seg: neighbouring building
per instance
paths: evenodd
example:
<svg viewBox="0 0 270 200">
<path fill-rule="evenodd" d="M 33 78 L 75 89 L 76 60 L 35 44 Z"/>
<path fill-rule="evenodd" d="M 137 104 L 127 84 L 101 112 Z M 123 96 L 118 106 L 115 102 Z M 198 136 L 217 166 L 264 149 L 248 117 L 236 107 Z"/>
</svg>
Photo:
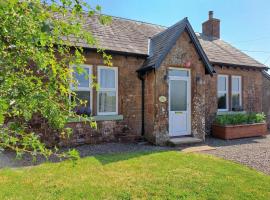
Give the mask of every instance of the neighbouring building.
<svg viewBox="0 0 270 200">
<path fill-rule="evenodd" d="M 262 97 L 263 103 L 263 111 L 266 116 L 268 127 L 269 130 L 270 128 L 270 76 L 267 72 L 263 71 L 263 99 Z"/>
<path fill-rule="evenodd" d="M 60 141 L 61 145 L 88 143 L 97 143 L 109 141 L 133 141 L 143 137 L 156 145 L 163 145 L 173 137 L 187 136 L 204 140 L 206 134 L 210 134 L 213 121 L 218 112 L 229 112 L 240 111 L 263 112 L 263 72 L 268 68 L 221 39 L 220 20 L 213 17 L 214 12 L 210 11 L 208 20 L 202 24 L 202 33 L 195 33 L 187 18 L 180 21 L 170 27 L 166 27 L 112 16 L 112 23 L 105 26 L 99 24 L 98 20 L 94 17 L 86 19 L 86 27 L 98 40 L 101 46 L 106 49 L 112 56 L 113 67 L 104 66 L 101 56 L 97 54 L 95 49 L 82 42 L 74 44 L 85 48 L 86 61 L 84 66 L 88 73 L 95 75 L 100 86 L 99 92 L 89 86 L 90 80 L 86 80 L 82 77 L 75 74 L 80 86 L 76 89 L 79 97 L 88 101 L 87 108 L 80 108 L 91 113 L 99 125 L 97 130 L 92 129 L 85 123 L 76 121 L 70 122 L 68 126 L 72 127 L 74 131 L 72 138 L 67 141 Z"/>
</svg>

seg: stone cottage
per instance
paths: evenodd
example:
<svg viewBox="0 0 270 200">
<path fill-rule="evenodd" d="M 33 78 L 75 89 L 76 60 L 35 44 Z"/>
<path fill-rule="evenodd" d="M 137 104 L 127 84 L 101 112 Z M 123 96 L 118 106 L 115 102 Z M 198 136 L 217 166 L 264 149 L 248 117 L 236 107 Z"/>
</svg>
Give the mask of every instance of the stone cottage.
<svg viewBox="0 0 270 200">
<path fill-rule="evenodd" d="M 170 27 L 166 27 L 112 16 L 112 23 L 105 26 L 99 24 L 96 18 L 87 18 L 85 27 L 97 38 L 101 46 L 105 48 L 112 57 L 113 67 L 104 66 L 101 56 L 97 54 L 95 49 L 82 42 L 74 45 L 84 47 L 86 59 L 84 67 L 89 74 L 95 75 L 100 86 L 98 91 L 90 87 L 90 80 L 86 80 L 77 74 L 75 76 L 79 82 L 79 88 L 73 88 L 79 97 L 88 101 L 87 106 L 98 125 L 96 131 L 83 122 L 73 120 L 68 124 L 75 130 L 70 141 L 62 141 L 62 144 L 98 143 L 109 141 L 133 141 L 143 137 L 154 144 L 163 145 L 173 138 L 181 138 L 184 142 L 186 138 L 202 141 L 205 139 L 205 135 L 210 133 L 213 120 L 218 112 L 226 112 L 243 111 L 262 112 L 262 90 L 263 72 L 268 69 L 267 67 L 242 52 L 220 38 L 220 20 L 213 17 L 214 12 L 210 11 L 208 20 L 202 24 L 202 33 L 195 33 L 187 18 L 180 21 Z"/>
</svg>

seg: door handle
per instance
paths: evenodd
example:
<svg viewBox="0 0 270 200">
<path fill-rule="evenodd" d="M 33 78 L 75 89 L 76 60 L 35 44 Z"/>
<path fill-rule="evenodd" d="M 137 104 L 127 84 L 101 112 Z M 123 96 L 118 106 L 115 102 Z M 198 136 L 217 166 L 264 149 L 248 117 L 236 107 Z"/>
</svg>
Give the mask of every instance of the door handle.
<svg viewBox="0 0 270 200">
<path fill-rule="evenodd" d="M 179 111 L 175 111 L 175 114 L 182 114 L 184 112 Z"/>
</svg>

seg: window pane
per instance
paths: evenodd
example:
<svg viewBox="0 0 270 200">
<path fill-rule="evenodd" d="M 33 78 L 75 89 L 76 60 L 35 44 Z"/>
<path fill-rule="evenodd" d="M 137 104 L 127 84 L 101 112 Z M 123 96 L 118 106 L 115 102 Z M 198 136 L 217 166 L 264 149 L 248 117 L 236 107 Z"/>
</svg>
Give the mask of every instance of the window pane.
<svg viewBox="0 0 270 200">
<path fill-rule="evenodd" d="M 226 93 L 218 93 L 218 109 L 227 109 L 227 105 L 226 102 L 227 100 Z"/>
<path fill-rule="evenodd" d="M 170 83 L 170 110 L 173 111 L 186 111 L 187 109 L 187 82 L 182 80 L 171 80 Z"/>
<path fill-rule="evenodd" d="M 240 94 L 232 94 L 232 109 L 239 109 L 240 107 Z"/>
<path fill-rule="evenodd" d="M 116 112 L 116 92 L 99 92 L 99 112 Z"/>
<path fill-rule="evenodd" d="M 84 68 L 85 72 L 84 72 L 80 74 L 77 71 L 75 67 L 74 70 L 73 75 L 74 79 L 78 81 L 78 87 L 89 87 L 90 83 L 89 85 L 89 74 L 90 76 L 89 68 Z"/>
<path fill-rule="evenodd" d="M 220 76 L 218 78 L 218 91 L 226 91 L 227 86 L 226 85 L 226 77 Z"/>
<path fill-rule="evenodd" d="M 173 76 L 188 77 L 189 76 L 189 72 L 186 70 L 169 70 L 169 76 Z"/>
<path fill-rule="evenodd" d="M 232 90 L 236 92 L 239 92 L 240 90 L 240 78 L 233 77 L 232 80 Z"/>
<path fill-rule="evenodd" d="M 76 100 L 77 106 L 75 108 L 75 112 L 80 115 L 82 115 L 82 114 L 90 116 L 91 112 L 90 105 L 90 92 L 88 91 L 74 91 L 75 94 L 76 92 Z M 79 99 L 83 101 L 84 101 L 82 105 L 79 100 Z"/>
<path fill-rule="evenodd" d="M 100 69 L 100 87 L 103 88 L 115 88 L 115 70 L 111 69 Z"/>
</svg>

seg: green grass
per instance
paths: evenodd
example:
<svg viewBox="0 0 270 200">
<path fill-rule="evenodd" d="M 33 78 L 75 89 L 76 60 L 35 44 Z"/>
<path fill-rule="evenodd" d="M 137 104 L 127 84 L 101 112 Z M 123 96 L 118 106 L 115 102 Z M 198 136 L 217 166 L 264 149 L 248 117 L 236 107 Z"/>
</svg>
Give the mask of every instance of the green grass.
<svg viewBox="0 0 270 200">
<path fill-rule="evenodd" d="M 171 151 L 167 152 L 156 152 L 107 155 L 84 158 L 78 161 L 77 165 L 73 166 L 71 162 L 67 161 L 60 163 L 48 163 L 34 167 L 14 169 L 4 169 L 0 170 L 0 199 L 24 199 L 28 200 L 33 199 L 133 199 L 192 199 L 196 200 L 201 199 L 246 199 L 251 200 L 270 199 L 270 177 L 261 173 L 241 165 L 210 156 L 198 154 L 192 154 Z"/>
</svg>

